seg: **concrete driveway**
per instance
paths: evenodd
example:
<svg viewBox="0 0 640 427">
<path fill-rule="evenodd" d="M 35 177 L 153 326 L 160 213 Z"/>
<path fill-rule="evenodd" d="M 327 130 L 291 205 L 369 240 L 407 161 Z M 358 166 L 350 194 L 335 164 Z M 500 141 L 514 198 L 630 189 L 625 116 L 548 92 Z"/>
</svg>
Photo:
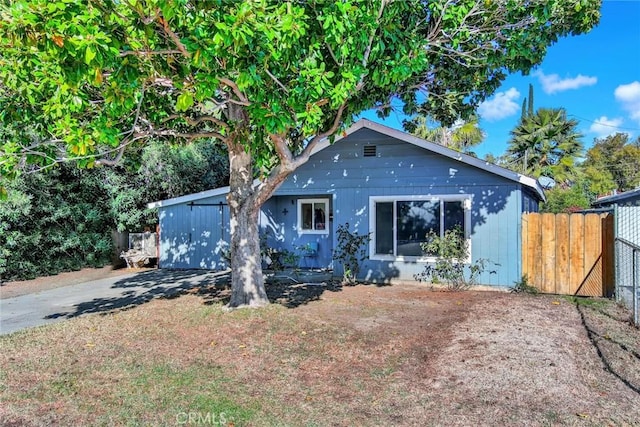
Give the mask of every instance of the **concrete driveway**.
<svg viewBox="0 0 640 427">
<path fill-rule="evenodd" d="M 0 334 L 7 334 L 24 329 L 56 322 L 86 314 L 97 313 L 139 305 L 158 297 L 170 297 L 195 287 L 211 285 L 228 281 L 229 276 L 228 272 L 212 272 L 200 270 L 179 271 L 153 270 L 96 280 L 74 285 L 66 286 L 7 299 L 0 299 Z"/>
</svg>

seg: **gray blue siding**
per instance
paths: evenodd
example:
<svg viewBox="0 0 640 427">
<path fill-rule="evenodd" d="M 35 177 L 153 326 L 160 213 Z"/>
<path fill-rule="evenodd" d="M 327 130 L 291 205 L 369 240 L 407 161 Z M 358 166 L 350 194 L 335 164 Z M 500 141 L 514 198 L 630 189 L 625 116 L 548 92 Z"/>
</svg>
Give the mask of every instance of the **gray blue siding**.
<svg viewBox="0 0 640 427">
<path fill-rule="evenodd" d="M 311 157 L 308 163 L 299 168 L 277 191 L 275 195 L 308 196 L 330 196 L 333 204 L 333 220 L 330 225 L 332 246 L 336 245 L 334 231 L 339 224 L 349 223 L 351 229 L 361 234 L 369 233 L 369 196 L 436 195 L 468 194 L 472 195 L 471 218 L 471 238 L 472 260 L 486 259 L 492 262 L 488 269 L 496 270 L 495 274 L 485 273 L 479 280 L 484 284 L 495 285 L 510 285 L 520 278 L 520 246 L 519 233 L 522 209 L 521 202 L 523 196 L 520 184 L 403 142 L 394 140 L 369 129 L 362 129 Z M 410 280 L 425 268 L 423 262 L 397 262 L 366 260 L 361 271 L 362 278 L 378 281 L 395 279 Z M 363 157 L 363 145 L 376 144 L 377 152 L 376 157 Z M 339 265 L 333 265 L 337 274 L 341 273 Z"/>
<path fill-rule="evenodd" d="M 182 269 L 196 268 L 201 269 L 223 269 L 228 266 L 222 254 L 228 247 L 230 231 L 229 226 L 229 212 L 225 196 L 216 197 L 198 200 L 191 205 L 187 204 L 181 204 L 160 208 L 159 216 L 160 228 L 160 257 L 159 262 L 161 268 Z"/>
<path fill-rule="evenodd" d="M 334 268 L 336 276 L 341 274 L 341 266 L 331 259 L 336 243 L 335 232 L 338 225 L 349 223 L 350 229 L 362 234 L 369 234 L 370 196 L 406 196 L 469 195 L 471 199 L 471 247 L 473 260 L 486 259 L 493 263 L 488 266 L 495 274 L 485 273 L 480 279 L 481 283 L 491 285 L 510 285 L 520 278 L 520 223 L 523 210 L 537 210 L 537 200 L 518 182 L 387 136 L 367 128 L 363 128 L 313 155 L 308 162 L 293 173 L 262 208 L 260 227 L 271 247 L 301 253 L 299 248 L 309 242 L 318 242 L 318 257 L 300 261 L 302 266 Z M 228 210 L 224 207 L 189 206 L 183 204 L 161 208 L 161 266 L 169 268 L 226 268 L 219 249 L 228 241 Z M 378 261 L 369 259 L 364 262 L 360 277 L 371 281 L 410 280 L 424 269 L 425 264 L 421 262 Z M 327 234 L 301 234 L 297 227 L 297 201 L 302 198 L 328 198 L 329 204 Z M 364 145 L 376 145 L 376 156 L 363 157 Z M 198 200 L 195 204 L 226 202 L 223 195 L 213 198 Z"/>
</svg>

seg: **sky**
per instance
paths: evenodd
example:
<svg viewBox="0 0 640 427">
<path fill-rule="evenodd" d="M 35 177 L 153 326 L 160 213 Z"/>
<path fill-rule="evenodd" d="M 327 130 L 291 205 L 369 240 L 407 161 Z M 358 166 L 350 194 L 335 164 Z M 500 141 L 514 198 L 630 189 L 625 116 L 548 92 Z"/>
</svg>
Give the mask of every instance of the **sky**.
<svg viewBox="0 0 640 427">
<path fill-rule="evenodd" d="M 586 34 L 562 38 L 549 48 L 544 61 L 526 76 L 519 73 L 510 75 L 498 90 L 479 107 L 480 127 L 486 134 L 485 140 L 472 150 L 481 158 L 490 153 L 497 156 L 506 152 L 511 130 L 516 126 L 521 114 L 522 101 L 528 96 L 529 84 L 533 84 L 534 96 L 534 108 L 564 108 L 569 118 L 579 121 L 577 129 L 583 136 L 582 141 L 586 150 L 593 145 L 594 140 L 619 132 L 627 133 L 634 139 L 640 136 L 640 0 L 603 0 L 599 25 Z M 393 114 L 385 120 L 377 118 L 374 112 L 368 112 L 362 115 L 373 121 L 380 122 L 394 128 L 402 129 L 400 114 Z"/>
</svg>

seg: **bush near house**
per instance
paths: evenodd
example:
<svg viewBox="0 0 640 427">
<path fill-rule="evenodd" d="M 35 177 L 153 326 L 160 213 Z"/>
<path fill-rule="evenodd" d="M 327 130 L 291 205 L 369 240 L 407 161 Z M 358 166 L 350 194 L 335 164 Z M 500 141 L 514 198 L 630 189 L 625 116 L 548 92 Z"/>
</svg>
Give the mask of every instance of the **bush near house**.
<svg viewBox="0 0 640 427">
<path fill-rule="evenodd" d="M 35 173 L 24 173 L 13 180 L 7 182 L 7 199 L 0 202 L 0 280 L 21 280 L 89 267 L 100 267 L 110 264 L 113 250 L 111 230 L 138 232 L 147 227 L 155 228 L 158 214 L 146 208 L 147 202 L 204 190 L 226 184 L 229 178 L 226 152 L 204 140 L 185 146 L 168 146 L 164 144 L 152 144 L 129 157 L 126 162 L 112 168 L 77 169 L 73 164 L 65 164 Z"/>
<path fill-rule="evenodd" d="M 77 270 L 84 267 L 100 267 L 109 263 L 112 249 L 110 219 L 108 212 L 108 195 L 102 184 L 102 174 L 98 171 L 81 171 L 69 165 L 65 165 L 41 174 L 26 174 L 9 183 L 7 200 L 0 202 L 0 280 L 28 279 L 43 275 L 51 275 L 64 271 Z"/>
</svg>

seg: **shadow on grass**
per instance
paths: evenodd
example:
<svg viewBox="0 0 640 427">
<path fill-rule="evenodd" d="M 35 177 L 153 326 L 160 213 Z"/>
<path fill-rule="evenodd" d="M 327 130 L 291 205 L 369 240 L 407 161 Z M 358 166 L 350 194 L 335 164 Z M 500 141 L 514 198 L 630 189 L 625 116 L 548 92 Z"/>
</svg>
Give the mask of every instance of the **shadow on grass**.
<svg viewBox="0 0 640 427">
<path fill-rule="evenodd" d="M 47 315 L 45 319 L 72 318 L 91 313 L 106 313 L 131 309 L 155 299 L 171 299 L 187 294 L 197 295 L 203 299 L 204 304 L 228 304 L 231 294 L 229 272 L 211 272 L 200 270 L 171 271 L 167 270 L 155 270 L 139 273 L 134 276 L 118 280 L 109 289 L 112 296 L 100 297 L 76 304 L 73 310 Z M 319 300 L 324 292 L 341 292 L 343 285 L 325 276 L 321 282 L 318 275 L 301 275 L 283 275 L 267 277 L 266 284 L 267 295 L 271 302 L 292 308 Z"/>
<path fill-rule="evenodd" d="M 322 277 L 319 275 L 299 273 L 289 274 L 284 273 L 277 275 L 267 275 L 265 286 L 268 298 L 271 303 L 279 304 L 289 308 L 294 308 L 320 299 L 322 294 L 326 292 L 340 292 L 343 285 L 329 277 Z M 209 286 L 200 289 L 197 294 L 203 297 L 205 304 L 228 304 L 231 294 L 230 284 L 226 288 L 214 287 Z"/>
<path fill-rule="evenodd" d="M 148 302 L 154 299 L 160 298 L 171 299 L 187 293 L 197 293 L 199 289 L 207 287 L 227 287 L 229 282 L 229 272 L 209 272 L 201 270 L 154 270 L 140 273 L 134 276 L 118 280 L 110 288 L 112 296 L 96 298 L 76 304 L 73 311 L 56 313 L 46 316 L 47 319 L 58 318 L 71 318 L 90 313 L 105 313 L 117 310 L 126 310 Z"/>
</svg>

